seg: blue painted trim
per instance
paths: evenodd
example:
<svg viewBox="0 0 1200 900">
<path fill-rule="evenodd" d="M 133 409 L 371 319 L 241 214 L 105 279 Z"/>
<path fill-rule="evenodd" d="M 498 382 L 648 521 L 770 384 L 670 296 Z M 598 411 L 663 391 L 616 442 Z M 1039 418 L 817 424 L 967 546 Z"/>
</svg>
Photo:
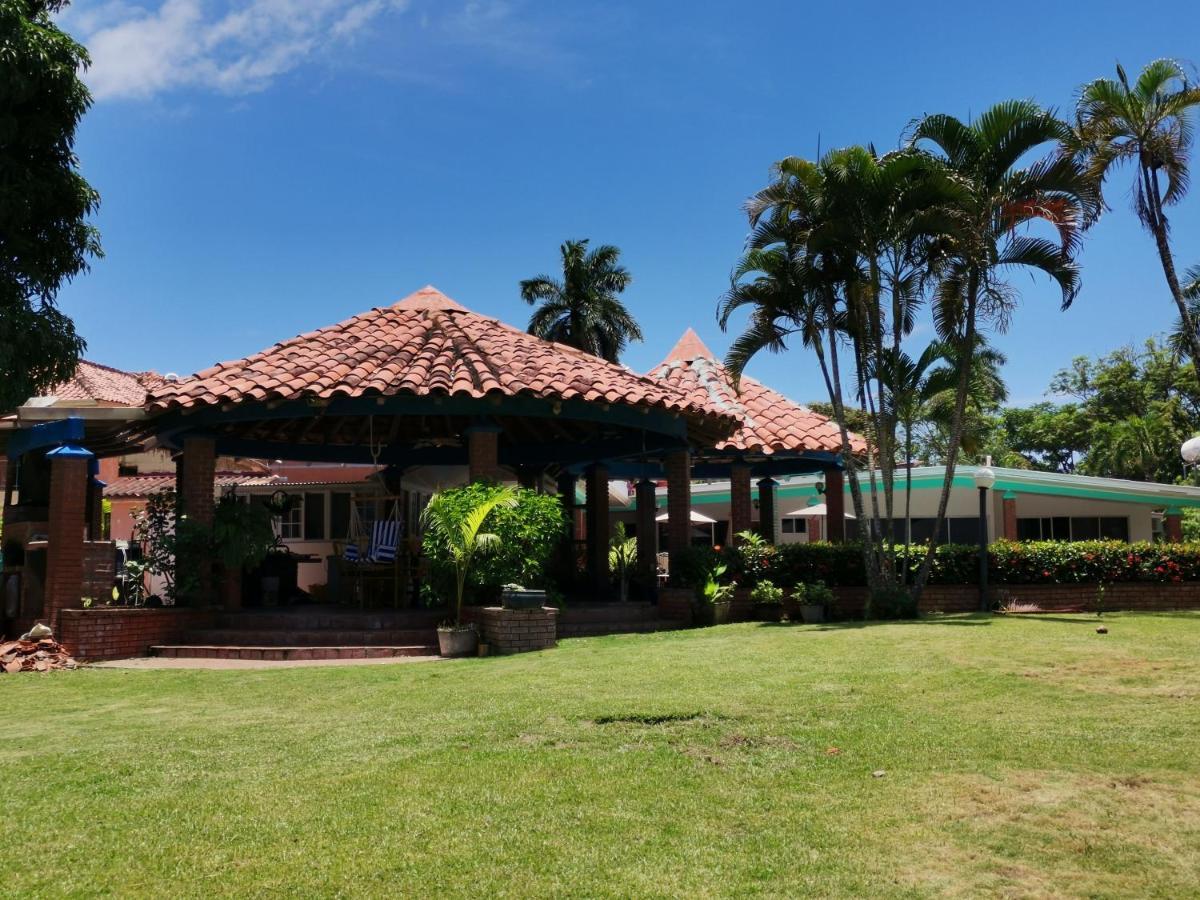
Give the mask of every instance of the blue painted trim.
<svg viewBox="0 0 1200 900">
<path fill-rule="evenodd" d="M 64 419 L 35 425 L 17 430 L 8 438 L 7 453 L 10 458 L 16 458 L 26 453 L 42 448 L 82 441 L 85 435 L 84 420 L 79 417 L 72 416 Z"/>
<path fill-rule="evenodd" d="M 94 459 L 94 454 L 82 447 L 70 444 L 65 444 L 49 451 L 45 454 L 47 458 L 56 459 Z"/>
</svg>

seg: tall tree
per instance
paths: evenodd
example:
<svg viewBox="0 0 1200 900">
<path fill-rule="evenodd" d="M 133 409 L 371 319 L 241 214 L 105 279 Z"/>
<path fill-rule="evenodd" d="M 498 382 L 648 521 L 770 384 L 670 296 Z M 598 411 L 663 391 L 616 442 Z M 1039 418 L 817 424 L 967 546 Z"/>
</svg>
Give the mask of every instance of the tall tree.
<svg viewBox="0 0 1200 900">
<path fill-rule="evenodd" d="M 1200 102 L 1200 88 L 1190 83 L 1182 66 L 1174 60 L 1162 59 L 1149 63 L 1131 85 L 1122 66 L 1117 65 L 1117 79 L 1099 79 L 1083 86 L 1078 102 L 1076 134 L 1079 157 L 1086 160 L 1091 174 L 1102 182 L 1117 165 L 1131 164 L 1135 167 L 1134 210 L 1154 239 L 1162 268 L 1182 324 L 1181 333 L 1186 342 L 1193 366 L 1200 378 L 1200 334 L 1176 272 L 1166 208 L 1178 203 L 1186 193 L 1189 180 L 1189 159 L 1193 128 L 1192 116 Z"/>
<path fill-rule="evenodd" d="M 1188 317 L 1180 316 L 1176 321 L 1168 340 L 1173 351 L 1182 358 L 1193 358 L 1192 345 L 1197 336 L 1197 330 L 1200 326 L 1200 265 L 1189 267 L 1185 273 L 1181 288 L 1181 292 L 1187 306 Z"/>
<path fill-rule="evenodd" d="M 632 280 L 628 271 L 618 263 L 620 250 L 613 245 L 602 245 L 588 251 L 588 239 L 566 242 L 561 245 L 562 279 L 541 275 L 520 282 L 521 297 L 531 305 L 540 304 L 530 319 L 528 333 L 571 346 L 616 363 L 630 340 L 641 341 L 643 337 L 640 327 L 619 298 Z"/>
<path fill-rule="evenodd" d="M 999 103 L 968 124 L 948 115 L 930 115 L 913 125 L 911 146 L 931 148 L 954 174 L 964 190 L 948 251 L 952 259 L 937 288 L 933 314 L 941 338 L 959 351 L 960 364 L 952 414 L 944 484 L 939 501 L 935 529 L 942 528 L 963 434 L 972 378 L 971 361 L 981 321 L 1004 322 L 1015 304 L 1016 293 L 1005 278 L 1013 268 L 1045 273 L 1061 289 L 1063 309 L 1069 306 L 1079 291 L 1080 279 L 1076 257 L 1083 228 L 1099 214 L 1099 193 L 1096 181 L 1089 177 L 1082 163 L 1061 150 L 1074 141 L 1070 127 L 1032 101 L 1015 100 Z M 924 585 L 935 557 L 932 543 L 916 578 L 917 591 Z M 1027 228 L 1041 220 L 1056 229 L 1057 241 L 1033 235 Z M 1048 146 L 1051 153 L 1026 165 L 1022 160 Z"/>
<path fill-rule="evenodd" d="M 71 320 L 56 307 L 56 295 L 64 283 L 87 268 L 88 258 L 100 255 L 98 232 L 87 220 L 98 208 L 99 196 L 80 174 L 73 148 L 77 126 L 92 101 L 78 73 L 90 63 L 85 49 L 57 27 L 52 16 L 65 5 L 64 0 L 0 0 L 0 409 L 10 409 L 71 375 L 85 346 Z"/>
<path fill-rule="evenodd" d="M 748 326 L 732 345 L 725 363 L 735 377 L 759 350 L 781 351 L 795 338 L 815 352 L 842 441 L 842 455 L 855 514 L 861 524 L 863 560 L 868 582 L 874 590 L 896 585 L 896 551 L 892 533 L 896 422 L 893 406 L 874 363 L 886 349 L 898 345 L 910 331 L 920 285 L 932 260 L 930 215 L 952 184 L 940 176 L 941 166 L 922 152 L 903 151 L 879 157 L 869 148 L 854 147 L 832 151 L 816 163 L 793 157 L 776 164 L 771 183 L 746 203 L 752 231 L 719 310 L 720 325 L 727 328 L 735 311 L 749 309 Z M 869 439 L 865 460 L 859 461 L 848 430 L 851 421 L 866 421 Z"/>
</svg>

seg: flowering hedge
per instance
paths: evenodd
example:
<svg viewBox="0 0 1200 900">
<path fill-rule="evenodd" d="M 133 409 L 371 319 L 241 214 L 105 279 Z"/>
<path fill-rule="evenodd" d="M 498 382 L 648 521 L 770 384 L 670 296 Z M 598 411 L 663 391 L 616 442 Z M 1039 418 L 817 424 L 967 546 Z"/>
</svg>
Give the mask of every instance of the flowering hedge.
<svg viewBox="0 0 1200 900">
<path fill-rule="evenodd" d="M 1200 580 L 1200 544 L 1134 543 L 1099 541 L 1075 542 L 998 542 L 989 546 L 989 581 L 998 584 L 1061 584 L 1138 581 L 1168 583 Z M 749 587 L 764 579 L 788 589 L 796 584 L 820 581 L 831 586 L 862 586 L 864 582 L 860 545 L 853 543 L 835 544 L 817 542 L 782 545 L 744 560 L 737 550 L 724 550 L 730 577 Z M 945 545 L 938 547 L 930 578 L 930 584 L 975 584 L 978 579 L 978 548 L 971 545 Z M 924 558 L 925 547 L 911 547 L 909 566 L 914 574 Z"/>
</svg>

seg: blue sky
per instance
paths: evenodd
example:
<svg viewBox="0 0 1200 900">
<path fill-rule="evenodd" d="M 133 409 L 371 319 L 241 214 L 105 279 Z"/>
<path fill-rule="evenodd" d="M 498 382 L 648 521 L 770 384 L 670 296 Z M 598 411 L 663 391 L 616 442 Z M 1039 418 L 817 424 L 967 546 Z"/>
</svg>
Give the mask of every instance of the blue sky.
<svg viewBox="0 0 1200 900">
<path fill-rule="evenodd" d="M 1175 0 L 1141 16 L 1128 2 L 1058 3 L 836 3 L 454 2 L 375 0 L 79 0 L 63 16 L 63 24 L 91 47 L 96 64 L 87 77 L 98 99 L 81 128 L 77 148 L 84 174 L 103 194 L 99 225 L 107 255 L 59 297 L 89 342 L 88 358 L 125 368 L 187 373 L 401 297 L 430 282 L 471 308 L 523 327 L 530 312 L 516 294 L 519 279 L 555 269 L 559 242 L 581 237 L 619 245 L 635 281 L 624 297 L 647 334 L 624 358 L 638 371 L 656 364 L 689 324 L 720 354 L 731 340 L 715 324 L 715 308 L 747 231 L 740 203 L 764 183 L 773 160 L 856 142 L 891 148 L 911 118 L 936 111 L 966 117 L 1001 99 L 1026 96 L 1065 110 L 1081 82 L 1164 55 L 1195 62 L 1200 4 Z M 1174 315 L 1153 248 L 1129 209 L 1126 176 L 1110 188 L 1111 211 L 1091 233 L 1083 256 L 1084 290 L 1065 314 L 1052 287 L 1017 276 L 1023 298 L 1010 331 L 995 340 L 1010 359 L 1005 374 L 1015 403 L 1040 400 L 1052 375 L 1075 355 L 1099 353 L 1168 328 Z M 797 350 L 754 362 L 750 372 L 800 401 L 824 397 L 814 361 Z M 1179 263 L 1200 263 L 1200 187 L 1172 216 Z"/>
</svg>

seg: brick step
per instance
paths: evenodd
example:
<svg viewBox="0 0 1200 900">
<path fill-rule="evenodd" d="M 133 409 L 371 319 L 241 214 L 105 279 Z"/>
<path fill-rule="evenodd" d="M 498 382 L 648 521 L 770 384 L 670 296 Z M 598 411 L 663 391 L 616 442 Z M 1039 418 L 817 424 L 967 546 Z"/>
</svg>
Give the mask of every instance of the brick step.
<svg viewBox="0 0 1200 900">
<path fill-rule="evenodd" d="M 446 610 L 357 611 L 249 611 L 225 612 L 217 615 L 216 627 L 255 630 L 305 630 L 330 629 L 362 631 L 366 630 L 434 628 L 448 616 Z"/>
<path fill-rule="evenodd" d="M 395 646 L 422 645 L 437 641 L 435 627 L 420 628 L 363 630 L 278 628 L 280 629 L 231 628 L 193 629 L 184 635 L 188 644 L 207 645 L 321 647 L 352 646 Z"/>
<path fill-rule="evenodd" d="M 305 660 L 363 659 L 438 655 L 438 647 L 426 644 L 399 646 L 330 646 L 324 647 L 220 645 L 187 644 L 183 645 L 156 645 L 149 648 L 152 656 L 171 658 L 197 658 L 244 660 L 268 660 L 272 661 Z"/>
<path fill-rule="evenodd" d="M 564 623 L 560 621 L 557 628 L 559 638 L 588 637 L 630 633 L 647 633 L 680 629 L 687 626 L 678 620 L 655 619 L 646 621 L 618 622 L 590 622 Z"/>
</svg>

